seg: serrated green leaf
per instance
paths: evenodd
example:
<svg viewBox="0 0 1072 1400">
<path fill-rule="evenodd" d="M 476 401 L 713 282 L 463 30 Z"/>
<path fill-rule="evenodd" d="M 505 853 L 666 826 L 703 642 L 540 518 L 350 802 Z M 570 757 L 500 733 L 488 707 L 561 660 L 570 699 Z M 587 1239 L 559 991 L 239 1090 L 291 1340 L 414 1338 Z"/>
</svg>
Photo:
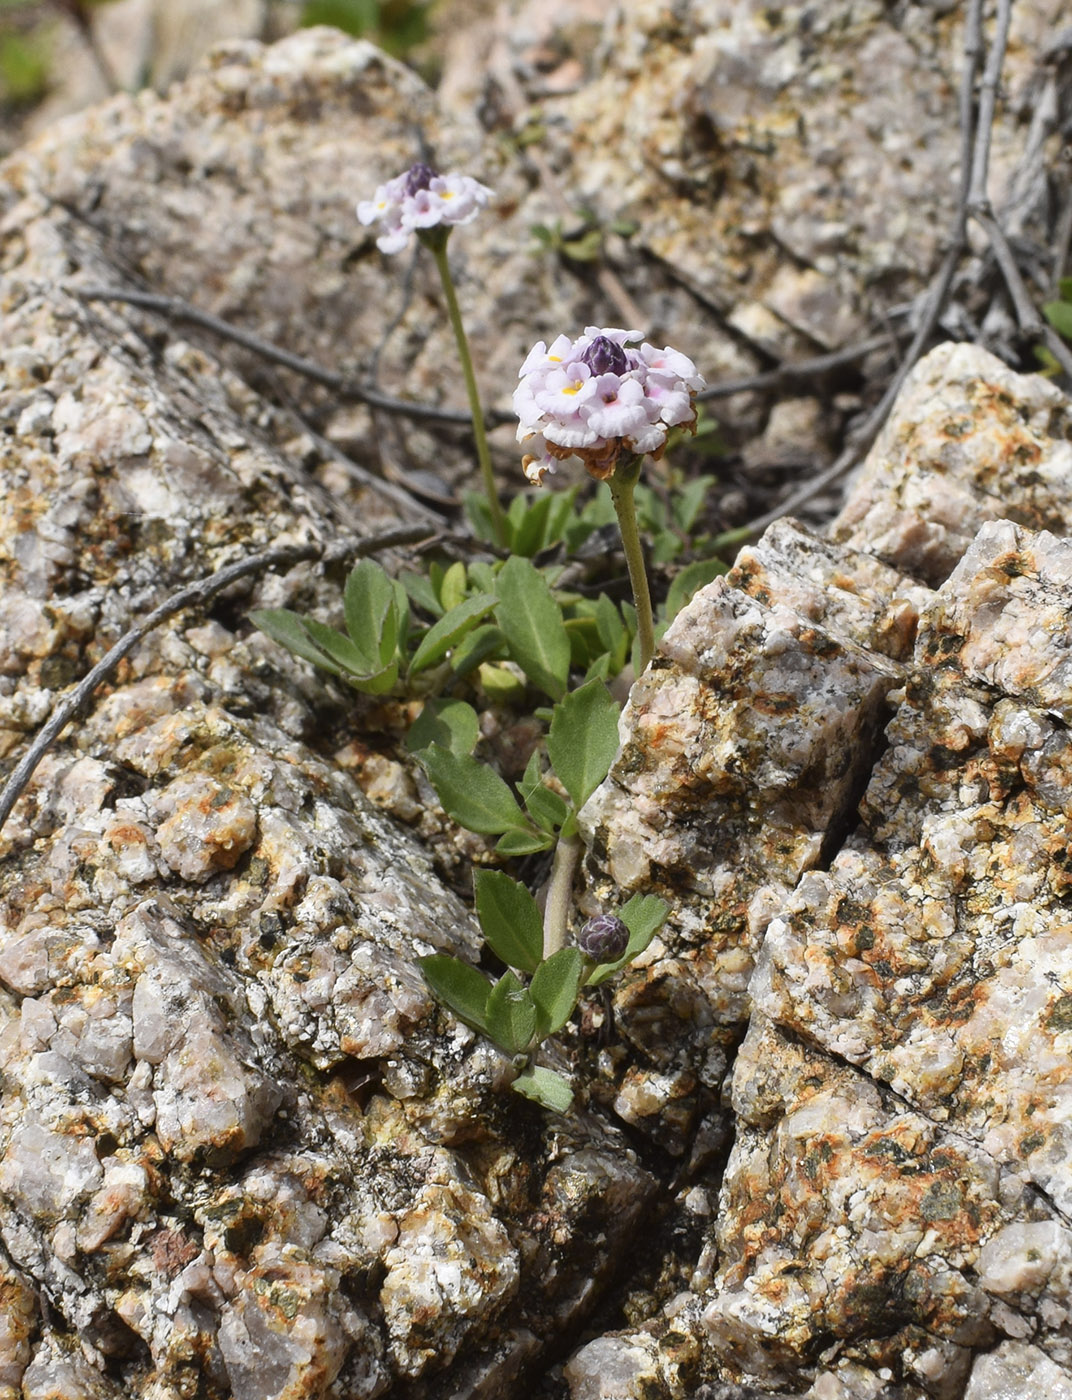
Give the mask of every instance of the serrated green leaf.
<svg viewBox="0 0 1072 1400">
<path fill-rule="evenodd" d="M 445 811 L 462 826 L 482 834 L 497 834 L 527 827 L 524 815 L 508 785 L 492 768 L 467 755 L 453 753 L 448 749 L 434 743 L 420 752 L 419 757 Z"/>
<path fill-rule="evenodd" d="M 573 1102 L 573 1091 L 564 1077 L 553 1071 L 540 1066 L 529 1066 L 513 1082 L 512 1089 L 519 1094 L 554 1112 L 564 1114 L 568 1112 Z"/>
<path fill-rule="evenodd" d="M 594 679 L 568 695 L 554 708 L 547 741 L 548 753 L 556 774 L 578 810 L 605 777 L 619 748 L 618 729 L 619 707 L 602 682 Z"/>
<path fill-rule="evenodd" d="M 664 617 L 667 622 L 671 621 L 701 588 L 728 571 L 728 565 L 721 559 L 696 560 L 681 569 L 675 577 L 668 592 L 664 610 Z"/>
<path fill-rule="evenodd" d="M 451 670 L 458 678 L 467 675 L 487 660 L 494 658 L 501 658 L 505 654 L 506 642 L 501 630 L 494 624 L 484 624 L 478 626 L 460 641 L 451 658 Z"/>
<path fill-rule="evenodd" d="M 602 652 L 588 667 L 583 679 L 585 683 L 594 679 L 606 682 L 610 677 L 612 670 L 612 658 L 608 653 Z"/>
<path fill-rule="evenodd" d="M 570 666 L 570 647 L 560 610 L 543 575 L 530 561 L 514 555 L 507 560 L 497 579 L 497 588 L 500 601 L 496 611 L 497 620 L 505 635 L 511 656 L 521 667 L 527 677 L 555 700 L 561 699 L 565 692 Z"/>
<path fill-rule="evenodd" d="M 616 963 L 599 965 L 588 976 L 586 985 L 597 986 L 618 972 L 645 950 L 669 913 L 669 905 L 663 900 L 655 896 L 635 894 L 617 913 L 630 930 L 630 938 L 623 956 Z"/>
<path fill-rule="evenodd" d="M 554 843 L 555 837 L 550 833 L 536 831 L 530 828 L 506 831 L 497 841 L 495 850 L 498 855 L 515 857 L 538 853 L 550 848 Z"/>
<path fill-rule="evenodd" d="M 1043 309 L 1044 315 L 1051 325 L 1062 337 L 1072 340 L 1072 303 L 1062 300 L 1045 303 Z"/>
<path fill-rule="evenodd" d="M 564 947 L 539 965 L 532 978 L 529 991 L 537 1011 L 537 1033 L 540 1040 L 559 1031 L 570 1018 L 577 1003 L 585 959 L 577 947 Z"/>
<path fill-rule="evenodd" d="M 542 919 L 534 898 L 525 886 L 499 871 L 479 869 L 474 874 L 475 905 L 485 941 L 507 966 L 532 974 L 541 963 L 543 938 Z"/>
<path fill-rule="evenodd" d="M 488 1035 L 486 1008 L 492 988 L 490 982 L 476 968 L 449 955 L 436 954 L 418 958 L 418 964 L 427 984 L 437 999 L 468 1025 Z"/>
<path fill-rule="evenodd" d="M 443 613 L 443 608 L 429 574 L 410 572 L 402 572 L 399 579 L 412 603 L 434 617 L 440 617 Z"/>
<path fill-rule="evenodd" d="M 486 1017 L 489 1037 L 509 1055 L 525 1053 L 530 1049 L 536 1029 L 537 1015 L 535 1006 L 529 993 L 513 972 L 508 970 L 493 988 L 487 1000 Z"/>
<path fill-rule="evenodd" d="M 479 739 L 479 719 L 473 707 L 460 700 L 438 697 L 428 701 L 408 731 L 405 742 L 410 753 L 417 753 L 433 744 L 437 744 L 455 754 L 466 755 L 471 754 Z"/>
<path fill-rule="evenodd" d="M 269 637 L 299 657 L 337 676 L 344 676 L 343 668 L 318 646 L 314 642 L 307 628 L 307 620 L 301 615 L 290 610 L 280 609 L 276 610 L 259 610 L 250 614 L 250 621 Z"/>
<path fill-rule="evenodd" d="M 440 601 L 446 614 L 462 602 L 465 596 L 467 583 L 466 569 L 464 563 L 459 560 L 451 564 L 444 573 L 438 590 Z"/>
<path fill-rule="evenodd" d="M 480 593 L 463 601 L 446 613 L 427 632 L 418 646 L 410 662 L 409 675 L 414 676 L 443 659 L 476 625 L 497 603 L 495 594 Z"/>
</svg>

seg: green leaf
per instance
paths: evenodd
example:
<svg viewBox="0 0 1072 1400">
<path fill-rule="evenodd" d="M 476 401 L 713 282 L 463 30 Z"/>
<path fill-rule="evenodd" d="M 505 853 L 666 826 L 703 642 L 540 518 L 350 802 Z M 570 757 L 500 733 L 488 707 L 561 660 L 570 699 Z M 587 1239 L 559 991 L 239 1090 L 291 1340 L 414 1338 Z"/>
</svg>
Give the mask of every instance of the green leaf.
<svg viewBox="0 0 1072 1400">
<path fill-rule="evenodd" d="M 485 662 L 479 666 L 478 675 L 480 685 L 491 704 L 508 704 L 519 703 L 524 697 L 526 687 L 523 679 L 518 677 L 509 667 Z"/>
<path fill-rule="evenodd" d="M 337 676 L 344 676 L 343 668 L 318 646 L 313 641 L 303 616 L 288 609 L 254 611 L 250 615 L 251 622 L 269 637 L 299 657 Z"/>
<path fill-rule="evenodd" d="M 353 36 L 360 36 L 376 26 L 379 19 L 379 5 L 376 0 L 307 0 L 301 11 L 299 23 L 300 27 L 310 27 L 318 25 L 329 25 Z"/>
<path fill-rule="evenodd" d="M 606 775 L 619 747 L 618 728 L 619 707 L 602 682 L 593 679 L 564 698 L 554 709 L 547 741 L 548 753 L 556 774 L 566 789 L 576 809 L 580 808 Z"/>
<path fill-rule="evenodd" d="M 537 1028 L 539 1040 L 558 1032 L 570 1018 L 577 1003 L 584 965 L 584 957 L 577 947 L 564 947 L 539 965 L 532 978 L 529 991 L 537 1010 Z"/>
<path fill-rule="evenodd" d="M 435 954 L 419 958 L 418 965 L 432 993 L 460 1019 L 478 1031 L 488 1035 L 486 1008 L 492 990 L 490 982 L 476 968 L 449 955 Z"/>
<path fill-rule="evenodd" d="M 477 538 L 489 543 L 496 543 L 496 533 L 487 499 L 483 492 L 471 491 L 465 493 L 463 499 L 464 509 Z"/>
<path fill-rule="evenodd" d="M 655 934 L 665 920 L 669 912 L 669 905 L 659 897 L 636 894 L 617 912 L 630 931 L 630 938 L 623 956 L 616 963 L 599 965 L 588 976 L 586 985 L 593 986 L 599 985 L 618 972 L 647 948 Z"/>
<path fill-rule="evenodd" d="M 541 961 L 543 936 L 541 916 L 534 897 L 525 887 L 502 872 L 478 869 L 474 877 L 476 910 L 486 942 L 507 966 L 529 973 L 535 972 Z"/>
<path fill-rule="evenodd" d="M 477 560 L 470 563 L 467 568 L 469 584 L 481 592 L 494 593 L 496 589 L 497 567 L 482 560 Z"/>
<path fill-rule="evenodd" d="M 660 565 L 670 562 L 682 552 L 684 545 L 679 535 L 670 530 L 660 530 L 654 534 L 650 546 L 650 554 L 653 564 Z"/>
<path fill-rule="evenodd" d="M 459 642 L 451 659 L 451 670 L 458 678 L 468 674 L 490 658 L 499 658 L 504 655 L 506 643 L 501 629 L 493 624 L 485 624 L 477 627 Z"/>
<path fill-rule="evenodd" d="M 728 565 L 721 559 L 696 560 L 681 569 L 675 577 L 668 592 L 664 611 L 665 619 L 670 622 L 701 588 L 728 571 Z"/>
<path fill-rule="evenodd" d="M 426 573 L 402 572 L 399 579 L 412 603 L 434 617 L 440 617 L 443 613 L 443 608 L 431 578 Z"/>
<path fill-rule="evenodd" d="M 596 620 L 593 616 L 581 616 L 572 617 L 566 620 L 565 625 L 571 648 L 571 664 L 578 668 L 586 668 L 597 655 L 601 654 L 602 648 Z"/>
<path fill-rule="evenodd" d="M 439 597 L 444 609 L 448 613 L 462 602 L 465 596 L 467 584 L 466 568 L 463 562 L 459 560 L 450 565 L 443 576 L 439 589 Z"/>
<path fill-rule="evenodd" d="M 512 657 L 521 667 L 527 677 L 555 700 L 561 699 L 565 692 L 570 666 L 570 647 L 560 610 L 544 577 L 530 561 L 514 555 L 509 558 L 498 576 L 497 585 L 500 601 L 496 612 L 497 620 L 505 635 Z"/>
<path fill-rule="evenodd" d="M 512 1090 L 554 1112 L 566 1114 L 572 1105 L 573 1095 L 571 1087 L 564 1077 L 553 1071 L 540 1066 L 529 1066 L 513 1081 Z"/>
<path fill-rule="evenodd" d="M 388 665 L 396 650 L 399 631 L 398 607 L 394 582 L 381 566 L 369 558 L 358 562 L 348 577 L 344 591 L 344 611 L 347 630 L 356 648 L 367 660 L 364 670 L 369 673 L 381 670 Z"/>
<path fill-rule="evenodd" d="M 377 649 L 367 652 L 337 630 L 310 617 L 304 619 L 305 626 L 314 643 L 335 661 L 345 675 L 362 678 L 382 672 L 386 664 L 380 660 Z"/>
<path fill-rule="evenodd" d="M 681 530 L 688 532 L 692 530 L 715 479 L 710 476 L 699 476 L 683 485 L 673 498 L 672 509 L 675 522 Z"/>
<path fill-rule="evenodd" d="M 572 487 L 565 491 L 555 492 L 549 491 L 546 496 L 552 503 L 548 514 L 544 539 L 541 547 L 546 548 L 562 539 L 567 523 L 574 514 L 579 487 Z"/>
<path fill-rule="evenodd" d="M 463 601 L 449 611 L 430 628 L 421 641 L 410 663 L 409 676 L 414 676 L 438 662 L 461 641 L 496 604 L 497 600 L 494 594 L 481 593 Z"/>
<path fill-rule="evenodd" d="M 495 850 L 497 854 L 512 857 L 534 854 L 550 848 L 556 840 L 552 834 L 545 832 L 538 832 L 530 828 L 524 829 L 513 829 L 503 834 L 496 843 Z"/>
<path fill-rule="evenodd" d="M 549 493 L 544 493 L 528 506 L 515 527 L 511 544 L 513 553 L 530 558 L 543 547 L 546 534 L 547 523 L 555 498 Z"/>
<path fill-rule="evenodd" d="M 595 617 L 601 643 L 614 660 L 617 669 L 621 669 L 627 655 L 629 636 L 618 608 L 606 594 L 600 594 L 595 607 Z"/>
<path fill-rule="evenodd" d="M 507 1054 L 514 1055 L 528 1052 L 535 1034 L 537 1018 L 536 1008 L 529 993 L 513 972 L 508 970 L 492 989 L 487 1001 L 486 1013 L 488 1034 Z"/>
<path fill-rule="evenodd" d="M 434 743 L 420 752 L 419 757 L 446 812 L 461 825 L 477 833 L 496 834 L 527 826 L 523 814 L 507 783 L 490 767 L 467 755 L 454 753 L 438 744 Z"/>
<path fill-rule="evenodd" d="M 415 754 L 435 743 L 457 755 L 470 755 L 479 740 L 479 719 L 473 707 L 463 701 L 441 697 L 429 700 L 408 731 L 405 742 L 408 751 Z"/>
<path fill-rule="evenodd" d="M 560 828 L 568 816 L 569 808 L 559 794 L 541 784 L 525 796 L 525 807 L 535 823 L 545 832 L 552 833 Z"/>
<path fill-rule="evenodd" d="M 388 667 L 378 673 L 361 677 L 353 676 L 345 677 L 351 686 L 361 692 L 372 695 L 384 694 L 390 691 L 396 686 L 398 679 L 398 666 L 396 662 L 392 662 Z"/>
<path fill-rule="evenodd" d="M 561 251 L 567 258 L 577 261 L 594 261 L 599 258 L 602 250 L 602 231 L 597 228 L 588 231 L 579 238 L 563 240 L 561 246 Z"/>
<path fill-rule="evenodd" d="M 1072 340 L 1072 303 L 1062 300 L 1045 303 L 1043 308 L 1044 314 L 1051 325 L 1062 337 Z"/>
</svg>

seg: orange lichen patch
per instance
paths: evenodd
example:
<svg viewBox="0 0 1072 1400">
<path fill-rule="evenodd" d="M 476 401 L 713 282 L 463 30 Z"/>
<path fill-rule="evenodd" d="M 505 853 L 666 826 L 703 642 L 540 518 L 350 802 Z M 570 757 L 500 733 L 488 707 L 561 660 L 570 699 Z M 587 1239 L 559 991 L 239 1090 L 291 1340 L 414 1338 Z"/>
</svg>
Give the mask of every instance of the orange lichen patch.
<svg viewBox="0 0 1072 1400">
<path fill-rule="evenodd" d="M 195 772 L 178 777 L 156 798 L 155 811 L 164 818 L 155 831 L 163 859 L 185 879 L 204 880 L 217 871 L 232 869 L 254 842 L 257 829 L 257 816 L 255 806 L 244 793 L 216 781 L 207 774 Z"/>
</svg>

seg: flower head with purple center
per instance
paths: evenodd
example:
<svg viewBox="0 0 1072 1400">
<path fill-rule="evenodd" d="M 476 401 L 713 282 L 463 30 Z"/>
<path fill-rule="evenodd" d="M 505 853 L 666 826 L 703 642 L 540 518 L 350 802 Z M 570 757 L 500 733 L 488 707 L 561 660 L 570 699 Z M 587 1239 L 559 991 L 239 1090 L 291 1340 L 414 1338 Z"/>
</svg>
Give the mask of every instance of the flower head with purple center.
<svg viewBox="0 0 1072 1400">
<path fill-rule="evenodd" d="M 695 427 L 694 395 L 705 383 L 690 358 L 667 346 L 660 350 L 644 341 L 640 332 L 589 326 L 575 341 L 562 334 L 549 347 L 539 341 L 522 365 L 512 403 L 520 421 L 516 435 L 526 450 L 522 465 L 529 480 L 540 485 L 546 473 L 555 471 L 555 462 L 576 454 L 584 460 L 590 474 L 600 480 L 610 477 L 621 454 L 662 456 L 670 427 Z"/>
<path fill-rule="evenodd" d="M 449 228 L 471 222 L 492 197 L 492 191 L 471 177 L 455 172 L 441 174 L 425 163 L 417 163 L 407 171 L 380 186 L 371 200 L 360 201 L 356 207 L 357 217 L 364 226 L 379 222 L 384 225 L 384 231 L 377 239 L 377 246 L 385 253 L 397 252 L 406 246 L 412 233 L 437 227 Z"/>
</svg>

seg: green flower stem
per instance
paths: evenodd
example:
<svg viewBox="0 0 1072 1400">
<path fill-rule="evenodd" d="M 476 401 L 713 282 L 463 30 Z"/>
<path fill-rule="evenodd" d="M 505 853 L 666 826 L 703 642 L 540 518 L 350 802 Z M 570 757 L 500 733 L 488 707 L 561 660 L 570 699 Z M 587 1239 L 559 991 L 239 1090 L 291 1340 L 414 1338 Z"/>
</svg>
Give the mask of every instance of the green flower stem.
<svg viewBox="0 0 1072 1400">
<path fill-rule="evenodd" d="M 543 956 L 545 960 L 565 946 L 567 926 L 572 903 L 573 883 L 582 848 L 580 838 L 576 835 L 560 838 L 556 846 L 544 914 L 543 937 Z"/>
<path fill-rule="evenodd" d="M 618 521 L 637 613 L 637 632 L 639 648 L 639 671 L 644 672 L 654 655 L 654 628 L 651 598 L 638 529 L 634 501 L 634 489 L 639 476 L 642 457 L 636 456 L 623 465 L 618 465 L 608 481 Z"/>
<path fill-rule="evenodd" d="M 422 240 L 434 256 L 441 281 L 463 371 L 470 407 L 477 453 L 495 536 L 496 543 L 504 550 L 507 546 L 506 520 L 497 492 L 486 434 L 485 423 L 477 387 L 471 355 L 459 308 L 447 257 L 446 238 L 432 239 L 427 237 Z"/>
</svg>

